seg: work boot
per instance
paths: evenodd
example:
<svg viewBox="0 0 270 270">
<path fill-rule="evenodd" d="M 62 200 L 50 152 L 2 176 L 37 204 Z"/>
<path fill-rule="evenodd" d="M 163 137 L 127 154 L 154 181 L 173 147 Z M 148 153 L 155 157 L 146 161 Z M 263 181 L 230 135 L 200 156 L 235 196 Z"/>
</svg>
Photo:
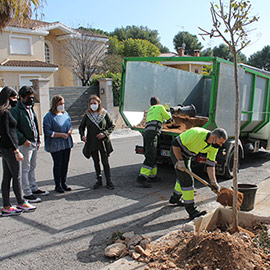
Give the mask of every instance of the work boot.
<svg viewBox="0 0 270 270">
<path fill-rule="evenodd" d="M 189 215 L 189 219 L 190 221 L 198 217 L 199 217 L 204 215 L 208 212 L 204 210 L 202 211 L 196 210 L 195 212 Z"/>
<path fill-rule="evenodd" d="M 156 176 L 154 177 L 148 177 L 147 181 L 150 182 L 157 182 L 161 181 L 161 178 Z"/>
<path fill-rule="evenodd" d="M 206 214 L 208 212 L 204 211 L 200 211 L 197 209 L 197 205 L 194 203 L 190 204 L 185 204 L 185 208 L 189 215 L 189 220 L 192 220 L 196 218 Z"/>
<path fill-rule="evenodd" d="M 182 195 L 179 195 L 174 192 L 172 196 L 170 197 L 169 202 L 171 204 L 176 204 L 178 206 L 184 206 L 184 202 L 182 198 Z"/>
<path fill-rule="evenodd" d="M 115 187 L 111 180 L 107 180 L 106 185 L 106 186 L 109 190 L 113 190 Z"/>
<path fill-rule="evenodd" d="M 151 184 L 147 181 L 147 178 L 146 178 L 141 175 L 140 174 L 137 178 L 136 182 L 137 180 L 137 184 L 138 183 L 144 187 L 149 188 L 151 188 Z"/>
<path fill-rule="evenodd" d="M 93 189 L 97 189 L 102 187 L 102 180 L 96 180 L 98 181 L 94 184 Z"/>
</svg>

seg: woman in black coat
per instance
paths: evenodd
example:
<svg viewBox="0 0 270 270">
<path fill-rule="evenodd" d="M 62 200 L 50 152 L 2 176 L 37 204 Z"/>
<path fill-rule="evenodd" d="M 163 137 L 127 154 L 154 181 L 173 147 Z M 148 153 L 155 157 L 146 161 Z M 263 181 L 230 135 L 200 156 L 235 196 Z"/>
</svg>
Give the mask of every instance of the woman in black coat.
<svg viewBox="0 0 270 270">
<path fill-rule="evenodd" d="M 79 127 L 79 132 L 82 140 L 85 144 L 83 149 L 83 153 L 88 160 L 92 156 L 96 173 L 97 181 L 93 188 L 96 189 L 102 187 L 102 178 L 99 155 L 100 155 L 106 179 L 106 187 L 109 189 L 114 189 L 114 186 L 111 180 L 110 167 L 108 158 L 110 154 L 113 150 L 109 136 L 111 134 L 115 127 L 112 120 L 110 116 L 106 110 L 102 108 L 101 101 L 98 96 L 92 95 L 94 96 L 90 96 L 88 104 L 88 109 L 83 118 Z M 87 133 L 85 137 L 85 127 L 87 129 Z"/>
<path fill-rule="evenodd" d="M 18 148 L 18 140 L 16 130 L 17 123 L 9 111 L 10 107 L 16 106 L 17 102 L 17 92 L 13 88 L 9 87 L 4 87 L 0 93 L 0 147 L 2 156 L 3 176 L 1 188 L 3 201 L 2 216 L 19 215 L 23 211 L 32 211 L 36 209 L 36 208 L 22 198 L 22 194 L 20 176 L 20 165 L 19 161 L 23 160 L 23 156 L 20 152 Z M 13 179 L 12 186 L 13 184 L 13 190 L 17 200 L 18 206 L 12 206 L 10 202 L 10 189 L 11 179 Z"/>
</svg>

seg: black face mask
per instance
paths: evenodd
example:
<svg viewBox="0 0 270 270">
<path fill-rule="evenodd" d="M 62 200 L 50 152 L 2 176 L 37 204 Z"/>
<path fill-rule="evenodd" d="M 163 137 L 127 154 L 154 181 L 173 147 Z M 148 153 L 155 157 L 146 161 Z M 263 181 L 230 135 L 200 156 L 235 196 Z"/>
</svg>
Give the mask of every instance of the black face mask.
<svg viewBox="0 0 270 270">
<path fill-rule="evenodd" d="M 17 100 L 9 100 L 9 102 L 11 106 L 11 107 L 15 107 L 17 104 Z"/>
<path fill-rule="evenodd" d="M 212 144 L 212 147 L 220 149 L 219 148 L 221 147 L 219 145 L 215 143 L 214 145 L 212 142 L 211 146 Z"/>
<path fill-rule="evenodd" d="M 22 102 L 27 106 L 32 106 L 33 104 L 33 99 L 27 98 L 25 102 Z"/>
</svg>

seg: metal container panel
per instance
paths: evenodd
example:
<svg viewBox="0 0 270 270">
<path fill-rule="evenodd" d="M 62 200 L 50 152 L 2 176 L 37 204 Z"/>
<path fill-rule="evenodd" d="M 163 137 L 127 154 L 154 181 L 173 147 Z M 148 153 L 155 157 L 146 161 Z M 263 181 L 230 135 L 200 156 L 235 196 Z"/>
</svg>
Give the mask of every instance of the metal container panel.
<svg viewBox="0 0 270 270">
<path fill-rule="evenodd" d="M 244 132 L 250 132 L 258 125 L 263 121 L 266 113 L 265 108 L 265 103 L 267 95 L 267 79 L 259 76 L 257 76 L 256 80 L 256 84 L 254 94 L 254 99 L 252 111 L 249 111 L 249 114 L 251 114 L 252 120 L 250 124 L 243 129 Z"/>
<path fill-rule="evenodd" d="M 158 96 L 162 104 L 166 103 L 171 106 L 175 106 L 179 104 L 186 105 L 194 104 L 197 110 L 197 114 L 203 116 L 208 116 L 211 90 L 211 79 L 205 80 L 202 75 L 157 64 L 148 62 L 130 61 L 132 62 L 127 62 L 126 69 L 125 87 L 123 113 L 132 126 L 137 124 L 142 120 L 143 112 L 149 109 L 150 105 L 150 98 L 153 96 Z"/>
<path fill-rule="evenodd" d="M 216 112 L 215 121 L 218 127 L 222 127 L 227 131 L 228 135 L 233 137 L 235 133 L 234 131 L 235 129 L 235 88 L 234 73 L 234 69 L 233 65 L 225 63 L 220 63 L 220 67 L 219 76 L 217 96 L 216 105 Z M 244 70 L 240 68 L 238 69 L 239 85 L 239 92 L 243 91 L 242 90 L 244 77 Z M 240 101 L 239 108 L 239 113 L 240 111 L 241 103 Z"/>
</svg>

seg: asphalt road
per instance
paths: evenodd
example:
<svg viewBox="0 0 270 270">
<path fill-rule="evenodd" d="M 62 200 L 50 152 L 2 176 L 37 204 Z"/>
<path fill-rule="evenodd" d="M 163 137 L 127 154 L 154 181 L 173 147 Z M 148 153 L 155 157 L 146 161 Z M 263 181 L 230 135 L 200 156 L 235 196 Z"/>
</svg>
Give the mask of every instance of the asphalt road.
<svg viewBox="0 0 270 270">
<path fill-rule="evenodd" d="M 112 179 L 116 186 L 115 190 L 109 190 L 104 187 L 98 190 L 93 190 L 92 187 L 95 182 L 95 175 L 92 160 L 85 159 L 82 155 L 82 143 L 76 144 L 72 151 L 69 173 L 68 184 L 72 187 L 72 191 L 64 194 L 57 194 L 53 191 L 54 187 L 52 173 L 52 157 L 40 148 L 36 173 L 39 187 L 50 191 L 50 195 L 43 198 L 36 211 L 32 213 L 27 213 L 14 217 L 0 217 L 1 234 L 0 247 L 0 270 L 17 270 L 99 269 L 110 263 L 110 259 L 105 258 L 103 254 L 104 249 L 113 232 L 119 231 L 123 232 L 132 231 L 149 236 L 154 240 L 170 231 L 179 229 L 183 223 L 187 222 L 187 215 L 183 208 L 168 206 L 168 199 L 172 192 L 175 180 L 174 170 L 169 166 L 160 166 L 159 171 L 162 181 L 153 184 L 153 188 L 147 189 L 139 187 L 135 182 L 144 156 L 134 154 L 134 145 L 142 143 L 141 136 L 125 137 L 120 137 L 113 139 L 113 146 L 115 150 L 112 154 L 110 159 Z M 270 174 L 270 152 L 259 152 L 245 159 L 241 164 L 238 180 L 239 183 L 250 183 L 255 184 L 268 178 Z M 196 200 L 201 209 L 211 210 L 219 206 L 215 201 L 215 194 L 208 188 L 197 182 L 195 186 L 197 191 Z M 232 184 L 232 180 L 226 180 L 219 178 L 220 183 L 229 188 Z M 201 177 L 207 177 L 203 172 L 197 171 Z M 13 203 L 15 203 L 13 193 L 11 193 Z M 0 165 L 0 174 L 2 174 L 2 165 Z"/>
</svg>

